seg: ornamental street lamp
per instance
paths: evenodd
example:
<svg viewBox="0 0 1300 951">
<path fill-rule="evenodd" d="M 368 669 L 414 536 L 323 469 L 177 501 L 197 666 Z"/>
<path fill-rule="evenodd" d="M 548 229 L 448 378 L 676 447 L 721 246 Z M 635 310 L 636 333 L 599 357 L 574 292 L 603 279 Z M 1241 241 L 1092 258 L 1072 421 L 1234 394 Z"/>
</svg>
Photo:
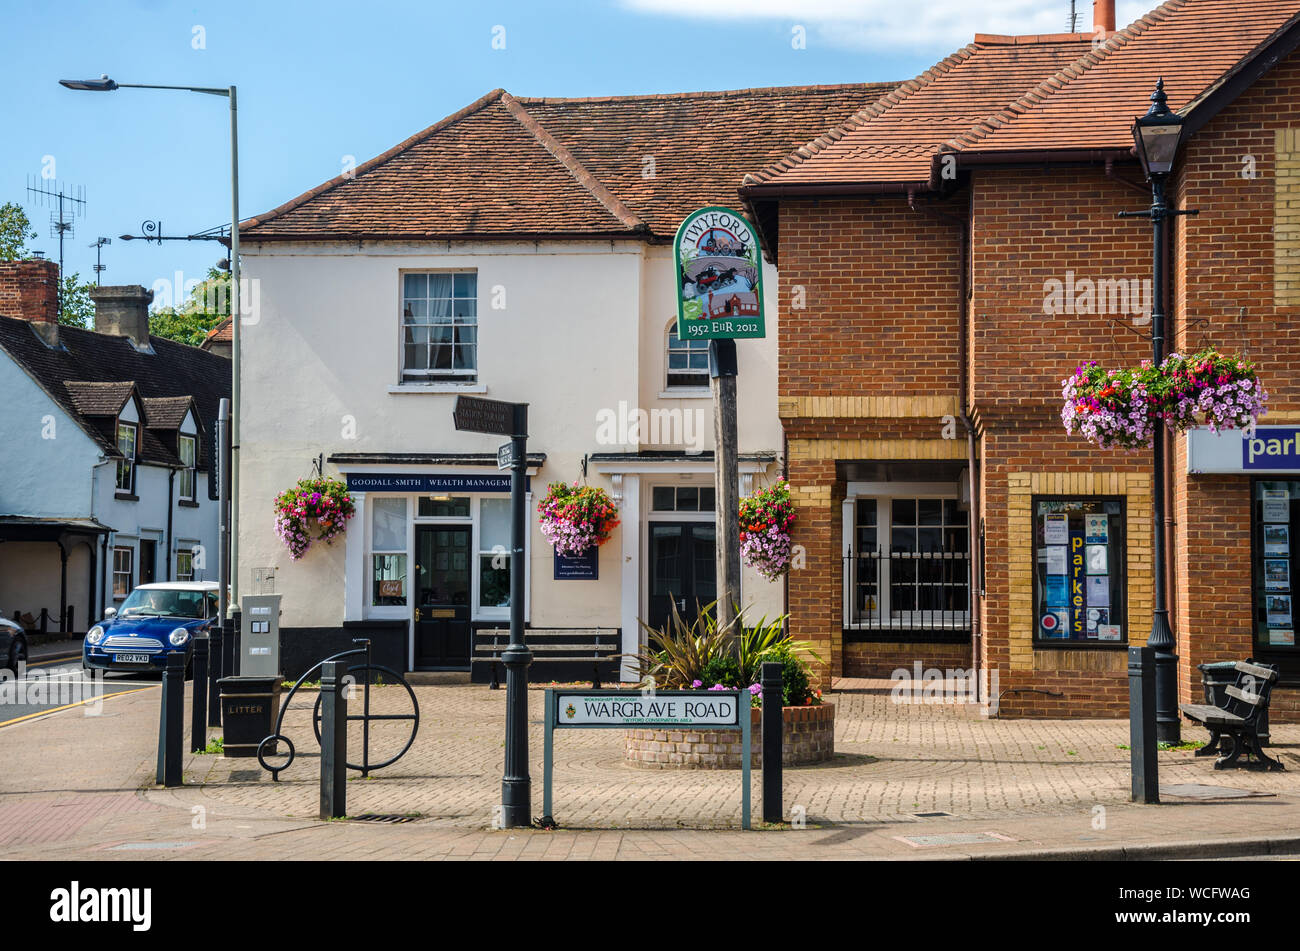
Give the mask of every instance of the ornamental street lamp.
<svg viewBox="0 0 1300 951">
<path fill-rule="evenodd" d="M 1150 210 L 1139 212 L 1120 212 L 1121 217 L 1146 217 L 1152 222 L 1154 236 L 1151 334 L 1154 365 L 1158 367 L 1165 358 L 1165 316 L 1167 219 L 1197 212 L 1171 209 L 1166 202 L 1165 189 L 1182 138 L 1184 118 L 1169 110 L 1163 82 L 1160 78 L 1150 99 L 1152 105 L 1145 115 L 1135 119 L 1132 131 L 1136 151 L 1152 190 L 1153 200 Z M 1164 432 L 1157 427 L 1154 439 L 1153 462 L 1153 613 L 1152 628 L 1147 643 L 1155 651 L 1156 737 L 1159 742 L 1178 743 L 1180 738 L 1180 724 L 1177 706 L 1176 646 L 1169 621 L 1166 594 L 1166 560 L 1164 531 L 1166 506 Z"/>
<path fill-rule="evenodd" d="M 231 157 L 231 233 L 230 242 L 232 357 L 232 390 L 230 428 L 231 461 L 230 468 L 230 507 L 228 539 L 223 538 L 222 566 L 225 567 L 225 548 L 229 550 L 229 575 L 221 579 L 219 595 L 221 600 L 221 617 L 226 619 L 230 605 L 238 606 L 238 541 L 240 406 L 241 311 L 240 296 L 238 155 L 236 87 L 208 87 L 119 83 L 102 74 L 99 79 L 83 80 L 60 80 L 60 85 L 73 90 L 108 92 L 123 88 L 178 90 L 226 97 L 229 101 Z M 225 524 L 224 510 L 221 521 Z"/>
</svg>

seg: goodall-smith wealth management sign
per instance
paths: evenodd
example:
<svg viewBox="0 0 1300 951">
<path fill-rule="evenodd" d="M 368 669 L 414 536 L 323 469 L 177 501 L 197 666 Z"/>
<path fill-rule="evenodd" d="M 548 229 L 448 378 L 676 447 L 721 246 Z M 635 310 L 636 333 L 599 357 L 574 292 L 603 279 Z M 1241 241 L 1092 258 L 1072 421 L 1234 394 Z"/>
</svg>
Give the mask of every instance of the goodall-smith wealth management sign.
<svg viewBox="0 0 1300 951">
<path fill-rule="evenodd" d="M 702 691 L 682 693 L 636 693 L 624 691 L 619 694 L 583 692 L 558 692 L 555 709 L 555 726 L 642 726 L 665 725 L 722 728 L 739 726 L 738 694 Z"/>
<path fill-rule="evenodd" d="M 748 222 L 736 211 L 723 207 L 707 207 L 690 214 L 679 227 L 674 242 L 678 299 L 678 336 L 682 339 L 761 338 L 765 336 L 760 258 L 757 236 Z"/>
</svg>

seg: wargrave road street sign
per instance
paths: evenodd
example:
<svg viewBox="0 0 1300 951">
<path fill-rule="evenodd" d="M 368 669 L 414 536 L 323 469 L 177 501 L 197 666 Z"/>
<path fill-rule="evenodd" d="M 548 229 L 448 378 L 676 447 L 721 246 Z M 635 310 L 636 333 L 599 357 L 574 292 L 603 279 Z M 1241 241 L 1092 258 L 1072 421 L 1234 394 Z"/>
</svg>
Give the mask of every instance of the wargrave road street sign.
<svg viewBox="0 0 1300 951">
<path fill-rule="evenodd" d="M 548 688 L 545 695 L 544 716 L 544 763 L 543 826 L 553 828 L 552 795 L 554 760 L 554 731 L 570 729 L 616 729 L 666 727 L 677 731 L 694 729 L 735 730 L 742 734 L 742 829 L 750 829 L 751 702 L 748 691 L 730 690 L 664 691 L 637 691 L 613 689 Z"/>
<path fill-rule="evenodd" d="M 453 412 L 453 422 L 456 430 L 507 436 L 524 435 L 516 430 L 517 413 L 519 409 L 527 405 L 461 395 L 457 397 Z"/>
<path fill-rule="evenodd" d="M 678 335 L 680 339 L 761 338 L 765 336 L 760 256 L 757 236 L 748 222 L 736 211 L 723 207 L 707 207 L 694 212 L 683 221 L 676 234 L 674 245 L 678 291 Z"/>
</svg>

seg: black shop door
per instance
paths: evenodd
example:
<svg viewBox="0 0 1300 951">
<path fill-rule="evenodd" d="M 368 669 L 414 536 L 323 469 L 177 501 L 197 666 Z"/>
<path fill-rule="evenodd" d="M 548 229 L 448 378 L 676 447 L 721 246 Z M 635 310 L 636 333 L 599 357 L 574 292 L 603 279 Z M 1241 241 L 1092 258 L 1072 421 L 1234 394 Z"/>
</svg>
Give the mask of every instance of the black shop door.
<svg viewBox="0 0 1300 951">
<path fill-rule="evenodd" d="M 688 625 L 696 619 L 699 608 L 707 605 L 716 598 L 715 529 L 712 522 L 651 522 L 649 545 L 649 626 L 656 630 L 662 630 L 670 621 L 672 603 L 676 601 L 677 611 Z"/>
<path fill-rule="evenodd" d="M 470 526 L 417 527 L 416 532 L 416 562 L 415 667 L 419 669 L 440 668 L 468 668 L 470 664 L 471 630 L 470 623 Z"/>
</svg>

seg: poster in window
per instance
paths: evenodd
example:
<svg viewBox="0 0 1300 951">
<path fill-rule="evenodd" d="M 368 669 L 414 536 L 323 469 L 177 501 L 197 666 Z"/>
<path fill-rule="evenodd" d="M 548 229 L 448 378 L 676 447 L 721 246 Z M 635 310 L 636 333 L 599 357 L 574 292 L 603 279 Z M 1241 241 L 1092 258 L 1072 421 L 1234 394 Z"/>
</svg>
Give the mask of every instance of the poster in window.
<svg viewBox="0 0 1300 951">
<path fill-rule="evenodd" d="M 1052 608 L 1065 607 L 1068 603 L 1066 577 L 1062 576 L 1048 576 L 1046 580 L 1046 598 L 1048 606 Z"/>
<path fill-rule="evenodd" d="M 1269 628 L 1287 629 L 1292 627 L 1291 595 L 1269 594 L 1266 597 L 1266 615 Z"/>
<path fill-rule="evenodd" d="M 1060 545 L 1069 545 L 1069 535 L 1068 516 L 1064 514 L 1047 514 L 1045 518 L 1044 543 L 1049 546 Z"/>
<path fill-rule="evenodd" d="M 1086 522 L 1086 543 L 1090 545 L 1106 545 L 1108 541 L 1108 516 L 1104 514 L 1089 514 L 1085 516 Z"/>
<path fill-rule="evenodd" d="M 1265 559 L 1265 588 L 1269 591 L 1278 591 L 1285 592 L 1289 591 L 1290 581 L 1290 560 L 1278 558 Z"/>
<path fill-rule="evenodd" d="M 1109 607 L 1089 607 L 1087 614 L 1087 636 L 1090 638 L 1098 638 L 1100 627 L 1104 625 L 1109 625 Z"/>
<path fill-rule="evenodd" d="M 1108 547 L 1104 545 L 1087 545 L 1087 571 L 1089 575 L 1107 575 L 1109 571 L 1108 564 Z"/>
<path fill-rule="evenodd" d="M 1289 526 L 1284 524 L 1266 524 L 1263 526 L 1265 554 L 1285 556 L 1290 555 L 1289 544 Z"/>
<path fill-rule="evenodd" d="M 1046 565 L 1046 571 L 1048 575 L 1059 575 L 1064 576 L 1067 572 L 1067 546 L 1050 546 L 1043 550 L 1047 552 Z"/>
<path fill-rule="evenodd" d="M 1109 576 L 1102 575 L 1100 576 L 1089 576 L 1086 581 L 1087 601 L 1089 608 L 1098 607 L 1110 607 L 1110 593 Z"/>
<path fill-rule="evenodd" d="M 1085 598 L 1085 583 L 1087 575 L 1085 561 L 1085 537 L 1082 531 L 1073 531 L 1071 535 L 1071 541 L 1069 602 L 1070 606 L 1070 637 L 1080 639 L 1086 637 Z"/>
<path fill-rule="evenodd" d="M 1050 609 L 1040 617 L 1043 638 L 1065 638 L 1069 637 L 1068 624 L 1068 609 L 1063 607 L 1058 609 Z"/>
<path fill-rule="evenodd" d="M 1295 646 L 1294 628 L 1278 628 L 1269 630 L 1269 643 L 1273 646 Z"/>
<path fill-rule="evenodd" d="M 1290 517 L 1290 494 L 1288 489 L 1263 489 L 1262 494 L 1263 522 L 1268 523 L 1289 523 Z"/>
<path fill-rule="evenodd" d="M 1099 624 L 1098 629 L 1098 640 L 1107 641 L 1118 641 L 1122 639 L 1121 628 L 1119 624 Z"/>
</svg>

